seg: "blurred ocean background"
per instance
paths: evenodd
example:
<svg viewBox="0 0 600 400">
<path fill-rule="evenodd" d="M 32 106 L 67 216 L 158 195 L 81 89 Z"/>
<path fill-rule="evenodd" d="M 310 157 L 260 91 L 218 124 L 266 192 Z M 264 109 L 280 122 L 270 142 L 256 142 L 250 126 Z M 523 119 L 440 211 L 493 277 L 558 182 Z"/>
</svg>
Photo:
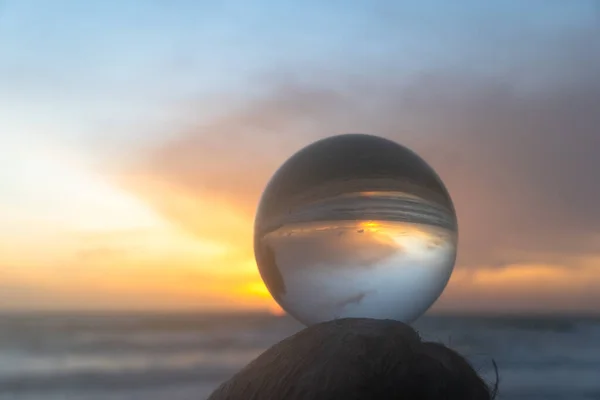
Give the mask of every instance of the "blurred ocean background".
<svg viewBox="0 0 600 400">
<path fill-rule="evenodd" d="M 71 314 L 13 314 L 0 316 L 0 399 L 39 400 L 128 400 L 143 399 L 194 400 L 206 398 L 215 387 L 271 345 L 303 327 L 290 318 L 263 314 L 145 314 L 81 315 Z M 500 376 L 500 399 L 562 399 L 569 400 L 600 399 L 600 318 L 523 316 L 499 317 L 449 316 L 423 316 L 415 325 L 425 339 L 443 342 L 467 356 L 488 381 L 494 382 L 492 359 L 496 361 Z"/>
</svg>

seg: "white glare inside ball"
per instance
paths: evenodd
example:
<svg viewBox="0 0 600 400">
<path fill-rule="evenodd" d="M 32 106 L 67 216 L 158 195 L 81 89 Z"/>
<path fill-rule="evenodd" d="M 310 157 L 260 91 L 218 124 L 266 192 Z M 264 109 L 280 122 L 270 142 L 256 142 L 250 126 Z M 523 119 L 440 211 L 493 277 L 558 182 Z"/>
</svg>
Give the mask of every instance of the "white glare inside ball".
<svg viewBox="0 0 600 400">
<path fill-rule="evenodd" d="M 256 258 L 260 273 L 274 299 L 291 315 L 306 325 L 347 317 L 393 319 L 408 323 L 422 315 L 435 301 L 445 288 L 454 267 L 457 243 L 457 221 L 451 198 L 435 171 L 415 153 L 394 142 L 373 135 L 349 134 L 332 137 L 313 143 L 298 152 L 282 165 L 269 182 L 261 199 L 255 221 L 254 244 Z"/>
</svg>

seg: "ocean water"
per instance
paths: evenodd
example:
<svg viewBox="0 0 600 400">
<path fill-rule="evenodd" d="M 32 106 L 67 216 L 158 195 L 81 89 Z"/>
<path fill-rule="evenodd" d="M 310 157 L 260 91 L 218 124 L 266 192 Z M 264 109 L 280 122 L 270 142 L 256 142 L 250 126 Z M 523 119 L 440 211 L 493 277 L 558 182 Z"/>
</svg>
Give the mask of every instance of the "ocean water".
<svg viewBox="0 0 600 400">
<path fill-rule="evenodd" d="M 0 316 L 0 400 L 136 400 L 194 400 L 206 398 L 215 387 L 270 346 L 301 329 L 301 325 L 290 318 L 259 314 L 156 314 L 52 315 L 15 314 Z M 464 354 L 489 381 L 495 381 L 492 359 L 497 363 L 500 377 L 499 399 L 600 399 L 600 319 L 577 317 L 488 317 L 424 316 L 414 325 L 425 339 L 442 342 Z"/>
</svg>

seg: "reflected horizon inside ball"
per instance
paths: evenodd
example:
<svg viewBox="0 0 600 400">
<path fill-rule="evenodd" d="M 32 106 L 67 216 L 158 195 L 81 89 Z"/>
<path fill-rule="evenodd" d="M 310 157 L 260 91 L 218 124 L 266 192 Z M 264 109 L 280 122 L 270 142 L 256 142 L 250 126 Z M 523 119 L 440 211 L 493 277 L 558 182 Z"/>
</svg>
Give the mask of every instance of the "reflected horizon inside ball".
<svg viewBox="0 0 600 400">
<path fill-rule="evenodd" d="M 259 204 L 254 227 L 254 251 L 260 274 L 272 296 L 285 311 L 306 325 L 347 317 L 389 319 L 410 323 L 424 313 L 437 299 L 445 288 L 455 264 L 458 233 L 456 214 L 450 196 L 438 175 L 421 157 L 398 143 L 372 135 L 348 134 L 329 137 L 311 144 L 297 152 L 278 169 L 265 188 Z"/>
</svg>

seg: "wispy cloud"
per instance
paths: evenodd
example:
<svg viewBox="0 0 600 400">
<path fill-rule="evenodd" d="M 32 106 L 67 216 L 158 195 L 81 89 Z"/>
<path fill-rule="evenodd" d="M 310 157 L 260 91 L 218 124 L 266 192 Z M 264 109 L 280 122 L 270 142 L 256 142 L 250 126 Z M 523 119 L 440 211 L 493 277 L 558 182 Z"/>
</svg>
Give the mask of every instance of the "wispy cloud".
<svg viewBox="0 0 600 400">
<path fill-rule="evenodd" d="M 456 203 L 461 233 L 460 266 L 502 265 L 517 262 L 554 262 L 568 256 L 595 253 L 599 250 L 600 216 L 595 210 L 600 198 L 600 186 L 595 177 L 600 165 L 596 149 L 600 147 L 600 114 L 600 51 L 596 51 L 594 31 L 577 31 L 559 42 L 537 51 L 542 59 L 555 61 L 553 78 L 537 83 L 534 76 L 497 77 L 435 70 L 419 74 L 408 79 L 393 75 L 302 83 L 293 79 L 275 84 L 267 94 L 223 116 L 188 129 L 146 154 L 139 154 L 141 169 L 155 180 L 173 185 L 202 202 L 211 201 L 251 221 L 261 191 L 272 173 L 293 152 L 316 139 L 333 134 L 359 132 L 379 134 L 412 147 L 434 166 L 446 183 Z M 175 206 L 182 214 L 169 216 L 193 231 L 202 231 L 202 224 L 193 222 L 194 209 Z M 210 213 L 198 207 L 196 214 Z"/>
</svg>

